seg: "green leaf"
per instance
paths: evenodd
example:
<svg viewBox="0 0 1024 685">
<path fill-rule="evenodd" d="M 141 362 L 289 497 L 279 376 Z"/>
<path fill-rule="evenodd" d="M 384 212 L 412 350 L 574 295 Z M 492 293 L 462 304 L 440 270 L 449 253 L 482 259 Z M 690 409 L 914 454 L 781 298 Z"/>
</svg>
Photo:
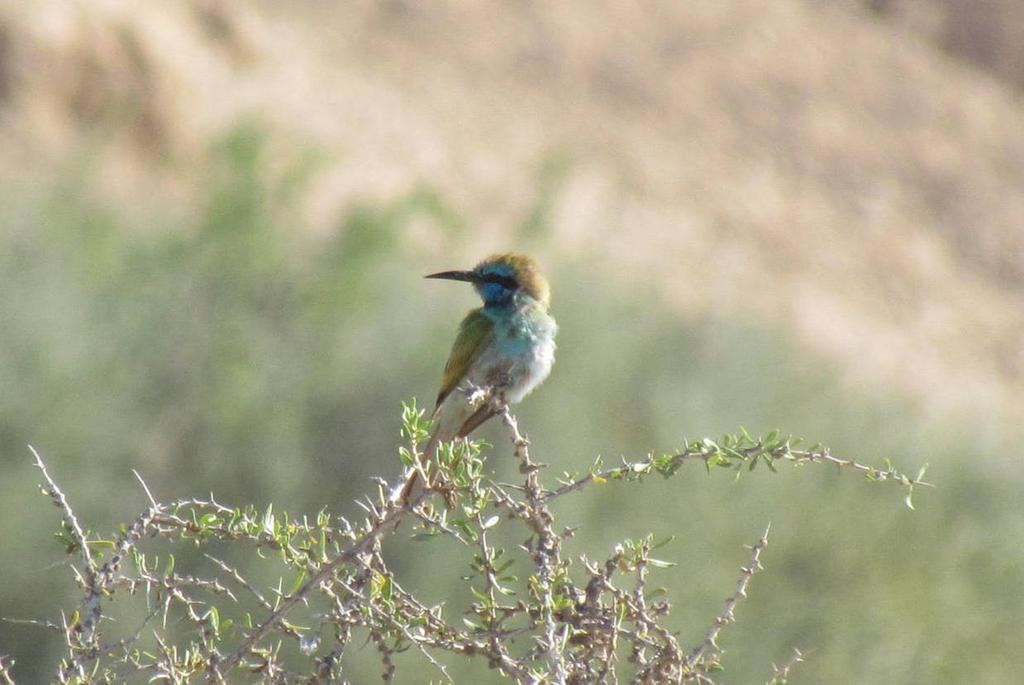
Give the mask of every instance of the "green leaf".
<svg viewBox="0 0 1024 685">
<path fill-rule="evenodd" d="M 207 615 L 207 620 L 210 626 L 213 630 L 215 634 L 219 632 L 220 624 L 219 615 L 219 611 L 215 605 L 211 605 Z"/>
<path fill-rule="evenodd" d="M 478 532 L 471 526 L 469 522 L 463 519 L 455 519 L 451 521 L 451 525 L 457 528 L 472 542 L 476 542 L 478 538 Z"/>
<path fill-rule="evenodd" d="M 276 521 L 273 512 L 273 505 L 271 502 L 268 506 L 263 518 L 263 531 L 271 536 L 275 536 L 275 527 Z"/>
<path fill-rule="evenodd" d="M 438 538 L 438 533 L 433 531 L 425 531 L 423 532 L 418 532 L 414 534 L 410 537 L 411 540 L 419 542 L 423 541 L 432 540 Z"/>
<path fill-rule="evenodd" d="M 305 569 L 302 569 L 296 576 L 293 582 L 291 587 L 290 594 L 293 594 L 298 591 L 304 582 L 305 581 L 306 573 Z"/>
<path fill-rule="evenodd" d="M 671 535 L 659 541 L 653 543 L 650 548 L 652 551 L 660 548 L 670 543 L 675 539 L 676 535 Z"/>
</svg>

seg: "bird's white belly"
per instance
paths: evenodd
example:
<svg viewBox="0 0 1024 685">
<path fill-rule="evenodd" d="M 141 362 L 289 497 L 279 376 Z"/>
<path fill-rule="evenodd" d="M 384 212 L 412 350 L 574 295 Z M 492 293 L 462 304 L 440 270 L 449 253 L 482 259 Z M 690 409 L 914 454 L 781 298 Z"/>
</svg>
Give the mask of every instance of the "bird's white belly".
<svg viewBox="0 0 1024 685">
<path fill-rule="evenodd" d="M 504 353 L 493 350 L 487 350 L 473 366 L 467 375 L 467 379 L 472 385 L 483 388 L 491 388 L 495 391 L 503 394 L 506 401 L 510 403 L 517 403 L 546 378 L 549 374 L 553 364 L 555 346 L 553 340 L 547 340 L 515 354 Z"/>
</svg>

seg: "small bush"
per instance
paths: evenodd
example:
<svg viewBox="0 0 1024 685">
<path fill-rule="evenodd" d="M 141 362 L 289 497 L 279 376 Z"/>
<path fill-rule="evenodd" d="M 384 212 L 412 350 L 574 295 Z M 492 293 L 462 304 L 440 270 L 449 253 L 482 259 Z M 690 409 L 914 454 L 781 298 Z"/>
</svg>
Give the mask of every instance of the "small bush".
<svg viewBox="0 0 1024 685">
<path fill-rule="evenodd" d="M 577 528 L 557 520 L 550 505 L 581 490 L 618 480 L 641 485 L 648 476 L 675 477 L 689 461 L 738 475 L 762 465 L 773 471 L 780 462 L 826 464 L 903 487 L 907 504 L 924 471 L 912 478 L 889 466 L 879 469 L 834 456 L 820 444 L 801 449 L 799 441 L 775 432 L 760 438 L 746 433 L 684 443 L 679 451 L 609 466 L 596 462 L 587 473 L 567 474 L 546 483 L 514 416 L 494 398 L 512 442 L 522 483 L 495 483 L 486 469 L 481 442 L 459 441 L 443 446 L 436 461 L 425 462 L 420 451 L 430 426 L 414 403 L 404 407 L 402 461 L 432 483 L 419 499 L 404 507 L 393 502 L 390 485 L 381 480 L 375 493 L 361 501 L 366 518 L 356 522 L 322 511 L 312 519 L 247 506 L 232 508 L 209 498 L 159 503 L 140 479 L 150 506 L 115 535 L 104 538 L 85 530 L 37 453 L 36 461 L 44 476 L 43 490 L 62 512 L 62 527 L 57 535 L 75 561 L 71 568 L 83 595 L 78 606 L 55 621 L 36 622 L 62 634 L 67 646 L 55 678 L 59 683 L 205 682 L 317 683 L 346 682 L 346 653 L 362 643 L 376 646 L 385 682 L 396 679 L 396 655 L 410 649 L 420 655 L 424 669 L 413 681 L 452 682 L 445 664 L 454 659 L 482 660 L 516 683 L 712 683 L 722 667 L 718 635 L 731 622 L 766 549 L 770 525 L 753 541 L 732 593 L 698 645 L 682 645 L 665 623 L 671 607 L 654 584 L 660 571 L 674 564 L 654 556 L 662 543 L 651 536 L 608 543 L 602 554 L 570 559 L 563 546 Z M 464 557 L 465 616 L 453 615 L 454 598 L 433 604 L 403 585 L 402 574 L 389 564 L 386 546 L 408 544 L 409 537 L 430 546 L 442 538 L 454 542 Z M 784 683 L 802 654 L 796 649 L 788 661 L 766 674 L 769 683 Z M 496 545 L 499 530 L 521 529 L 504 534 L 524 541 L 508 549 Z M 0 660 L 0 682 L 13 683 L 8 664 Z M 228 553 L 247 562 L 237 566 L 224 560 Z"/>
</svg>

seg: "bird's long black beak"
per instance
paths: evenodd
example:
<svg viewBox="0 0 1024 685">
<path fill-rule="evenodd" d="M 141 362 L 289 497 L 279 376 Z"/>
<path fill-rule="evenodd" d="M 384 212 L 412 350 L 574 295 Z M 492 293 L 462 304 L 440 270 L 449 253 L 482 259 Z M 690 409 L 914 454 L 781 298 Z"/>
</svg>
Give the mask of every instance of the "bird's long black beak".
<svg viewBox="0 0 1024 685">
<path fill-rule="evenodd" d="M 478 279 L 473 271 L 447 271 L 432 274 L 425 276 L 425 278 L 432 279 L 439 279 L 474 282 Z"/>
</svg>

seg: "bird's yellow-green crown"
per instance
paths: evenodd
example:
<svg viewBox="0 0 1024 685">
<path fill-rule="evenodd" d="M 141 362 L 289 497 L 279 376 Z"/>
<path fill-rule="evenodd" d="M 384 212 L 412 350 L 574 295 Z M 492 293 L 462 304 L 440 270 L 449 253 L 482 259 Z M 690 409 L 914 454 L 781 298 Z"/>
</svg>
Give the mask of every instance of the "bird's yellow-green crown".
<svg viewBox="0 0 1024 685">
<path fill-rule="evenodd" d="M 550 304 L 550 287 L 547 280 L 540 271 L 536 262 L 530 257 L 526 255 L 510 253 L 492 255 L 478 264 L 473 271 L 480 273 L 509 271 L 508 275 L 516 279 L 522 290 L 546 307 Z"/>
</svg>

